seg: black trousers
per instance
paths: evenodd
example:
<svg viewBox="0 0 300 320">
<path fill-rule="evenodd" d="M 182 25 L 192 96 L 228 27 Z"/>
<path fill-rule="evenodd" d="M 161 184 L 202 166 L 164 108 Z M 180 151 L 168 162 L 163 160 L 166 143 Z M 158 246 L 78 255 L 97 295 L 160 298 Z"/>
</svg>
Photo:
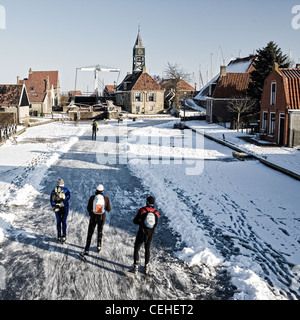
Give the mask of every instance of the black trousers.
<svg viewBox="0 0 300 320">
<path fill-rule="evenodd" d="M 93 130 L 92 135 L 92 140 L 96 140 L 97 136 L 97 130 Z"/>
<path fill-rule="evenodd" d="M 145 265 L 148 265 L 150 261 L 150 249 L 154 234 L 154 229 L 140 229 L 138 232 L 135 243 L 134 250 L 134 264 L 137 265 L 139 264 L 139 252 L 144 242 L 145 252 Z"/>
<path fill-rule="evenodd" d="M 96 226 L 98 226 L 97 239 L 97 247 L 101 247 L 102 245 L 103 227 L 104 227 L 105 219 L 105 214 L 103 215 L 98 215 L 92 214 L 90 218 L 89 226 L 88 231 L 87 240 L 86 244 L 85 251 L 89 251 L 91 243 L 92 237 L 94 233 Z"/>
</svg>

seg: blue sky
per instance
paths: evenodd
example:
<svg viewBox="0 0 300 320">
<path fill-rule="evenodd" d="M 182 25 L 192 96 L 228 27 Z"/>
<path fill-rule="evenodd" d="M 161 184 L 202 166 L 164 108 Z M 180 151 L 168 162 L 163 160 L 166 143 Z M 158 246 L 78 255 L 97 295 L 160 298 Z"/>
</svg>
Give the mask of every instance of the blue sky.
<svg viewBox="0 0 300 320">
<path fill-rule="evenodd" d="M 221 47 L 226 64 L 231 57 L 246 56 L 265 46 L 271 40 L 276 42 L 287 55 L 291 52 L 295 62 L 300 62 L 300 30 L 293 30 L 291 23 L 293 16 L 292 11 L 293 5 L 300 5 L 300 0 L 172 0 L 110 0 L 0 0 L 0 5 L 4 7 L 6 12 L 6 30 L 0 30 L 0 83 L 15 83 L 17 76 L 27 77 L 29 68 L 36 70 L 59 70 L 62 91 L 73 90 L 75 85 L 75 71 L 77 67 L 99 64 L 122 69 L 120 80 L 132 69 L 132 49 L 137 36 L 138 20 L 141 24 L 141 34 L 146 50 L 146 61 L 147 71 L 151 74 L 162 75 L 167 63 L 176 63 L 195 76 L 193 82 L 199 83 L 199 66 L 205 80 L 210 73 L 216 74 L 219 68 Z M 79 89 L 92 85 L 92 74 L 80 74 Z M 114 81 L 103 74 L 104 81 Z M 213 64 L 211 69 L 211 52 Z"/>
</svg>

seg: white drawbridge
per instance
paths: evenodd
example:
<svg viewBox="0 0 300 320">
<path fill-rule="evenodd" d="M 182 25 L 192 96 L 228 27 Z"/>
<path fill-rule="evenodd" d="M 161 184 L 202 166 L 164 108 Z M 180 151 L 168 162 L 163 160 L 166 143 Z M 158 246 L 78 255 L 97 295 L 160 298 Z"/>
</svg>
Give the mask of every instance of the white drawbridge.
<svg viewBox="0 0 300 320">
<path fill-rule="evenodd" d="M 94 91 L 95 95 L 99 96 L 99 87 L 100 85 L 104 86 L 104 84 L 99 78 L 99 73 L 102 72 L 107 72 L 118 73 L 118 77 L 117 82 L 118 83 L 120 75 L 120 72 L 121 70 L 117 68 L 113 68 L 105 66 L 99 65 L 93 65 L 95 66 L 81 67 L 76 69 L 75 89 L 76 92 L 77 88 L 77 83 L 78 75 L 78 71 L 93 71 L 94 73 Z M 104 88 L 105 87 L 101 88 L 104 89 Z"/>
</svg>

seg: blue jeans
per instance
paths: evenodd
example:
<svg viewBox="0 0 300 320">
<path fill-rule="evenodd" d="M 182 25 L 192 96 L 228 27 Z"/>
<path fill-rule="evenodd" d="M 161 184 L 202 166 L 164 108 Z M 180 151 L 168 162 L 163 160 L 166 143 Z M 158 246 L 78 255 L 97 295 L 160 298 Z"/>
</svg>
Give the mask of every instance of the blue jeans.
<svg viewBox="0 0 300 320">
<path fill-rule="evenodd" d="M 63 232 L 63 236 L 66 236 L 67 226 L 68 209 L 67 211 L 65 208 L 61 208 L 60 211 L 56 212 L 57 226 L 57 232 L 60 237 L 61 235 L 61 231 Z"/>
</svg>

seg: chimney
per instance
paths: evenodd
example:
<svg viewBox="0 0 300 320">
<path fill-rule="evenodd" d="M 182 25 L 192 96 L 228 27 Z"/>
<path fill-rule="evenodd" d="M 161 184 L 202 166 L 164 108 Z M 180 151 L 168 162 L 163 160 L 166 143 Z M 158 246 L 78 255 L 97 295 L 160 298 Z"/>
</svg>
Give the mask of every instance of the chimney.
<svg viewBox="0 0 300 320">
<path fill-rule="evenodd" d="M 21 77 L 17 76 L 17 84 L 19 84 L 20 78 Z"/>
<path fill-rule="evenodd" d="M 47 75 L 45 81 L 45 91 L 47 92 L 50 88 L 50 82 L 49 75 Z"/>
<path fill-rule="evenodd" d="M 279 72 L 279 65 L 276 61 L 273 66 L 273 71 L 275 71 Z"/>
<path fill-rule="evenodd" d="M 29 71 L 29 75 L 32 74 L 32 69 L 30 67 Z"/>
<path fill-rule="evenodd" d="M 227 70 L 226 66 L 221 66 L 220 69 L 220 75 L 222 76 L 226 76 Z"/>
</svg>

